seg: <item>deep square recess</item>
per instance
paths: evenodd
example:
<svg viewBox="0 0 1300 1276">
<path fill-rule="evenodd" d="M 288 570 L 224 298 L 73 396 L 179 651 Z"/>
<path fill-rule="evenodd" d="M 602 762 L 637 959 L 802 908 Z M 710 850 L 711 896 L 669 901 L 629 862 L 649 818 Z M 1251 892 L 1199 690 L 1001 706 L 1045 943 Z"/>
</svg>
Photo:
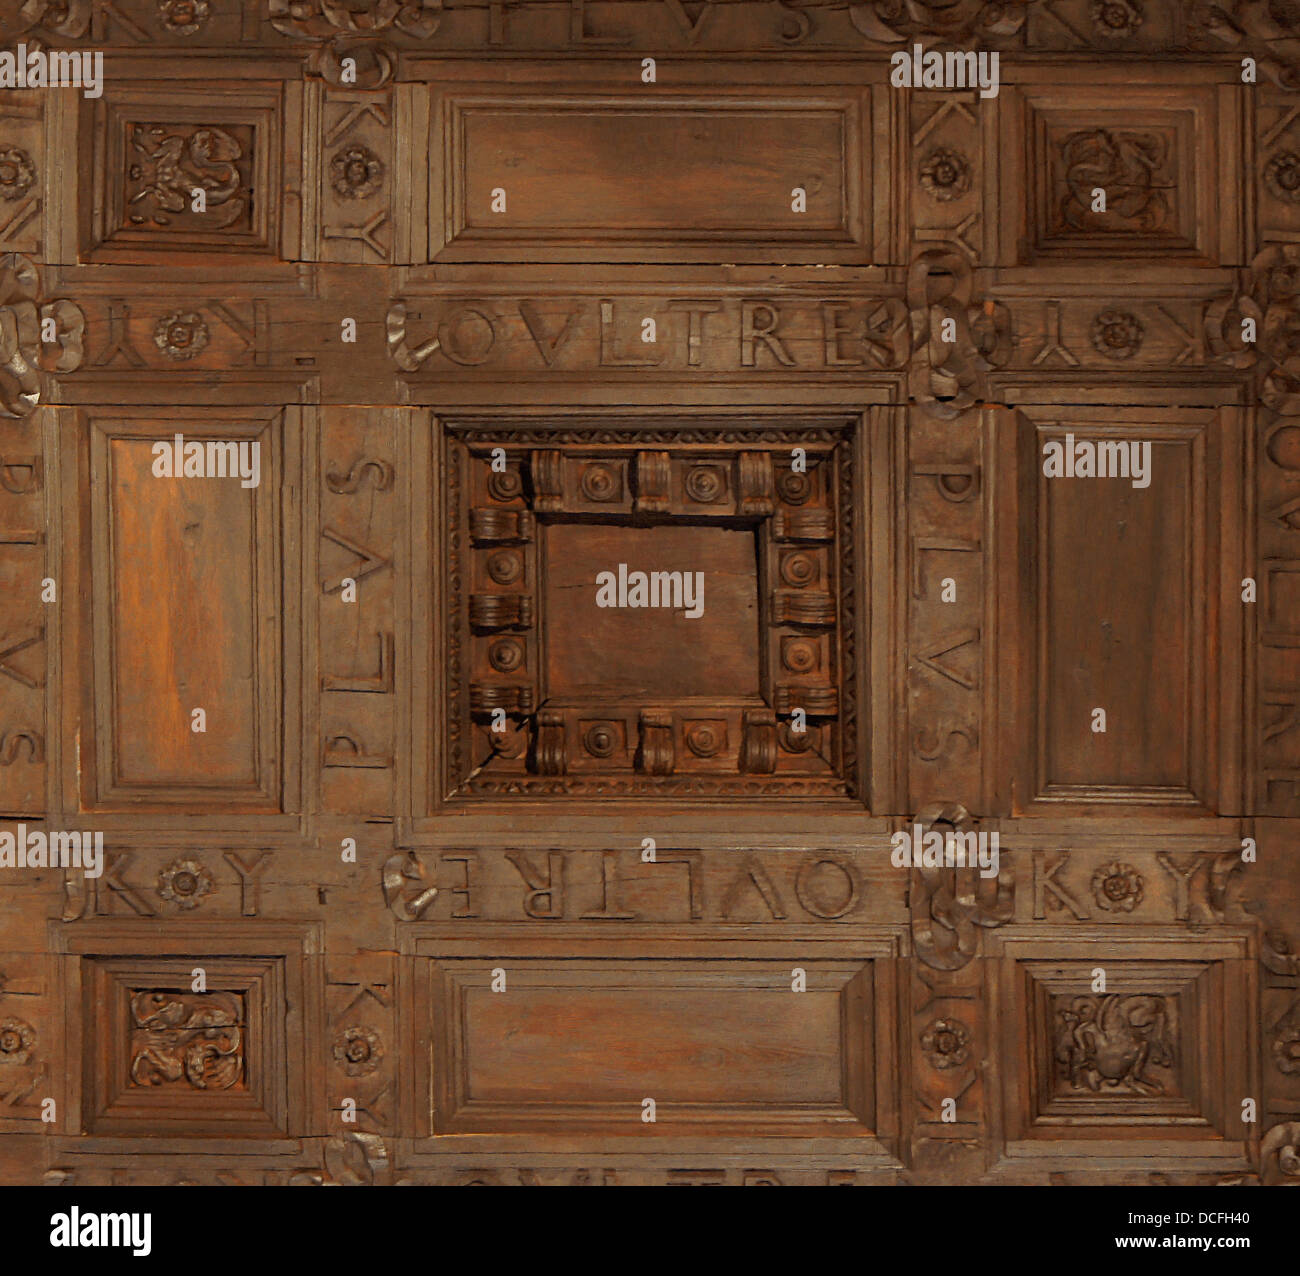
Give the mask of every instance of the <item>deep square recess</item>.
<svg viewBox="0 0 1300 1276">
<path fill-rule="evenodd" d="M 642 527 L 558 523 L 545 528 L 543 535 L 546 698 L 571 703 L 602 697 L 632 695 L 652 698 L 713 700 L 758 697 L 760 688 L 758 563 L 756 538 L 752 529 L 693 525 L 666 525 Z M 602 571 L 617 574 L 622 563 L 629 572 L 703 573 L 702 614 L 694 619 L 675 607 L 604 607 L 597 605 L 597 578 Z"/>
</svg>

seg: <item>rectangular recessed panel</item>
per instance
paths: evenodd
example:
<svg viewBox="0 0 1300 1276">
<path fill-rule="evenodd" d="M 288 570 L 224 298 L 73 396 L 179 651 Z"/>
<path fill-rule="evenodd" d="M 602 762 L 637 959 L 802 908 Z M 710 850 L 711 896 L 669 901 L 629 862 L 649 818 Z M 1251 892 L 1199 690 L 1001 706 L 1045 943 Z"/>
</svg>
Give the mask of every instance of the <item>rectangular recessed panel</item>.
<svg viewBox="0 0 1300 1276">
<path fill-rule="evenodd" d="M 276 729 L 283 702 L 279 669 L 284 608 L 278 575 L 278 440 L 265 418 L 206 420 L 182 413 L 172 421 L 104 413 L 90 420 L 90 500 L 93 512 L 85 571 L 86 609 L 93 633 L 93 731 L 87 731 L 80 777 L 87 804 L 105 809 L 144 802 L 198 809 L 209 801 L 250 812 L 280 811 L 282 752 Z"/>
<path fill-rule="evenodd" d="M 1041 478 L 1043 611 L 1045 676 L 1041 692 L 1047 734 L 1046 781 L 1051 785 L 1185 788 L 1189 783 L 1192 580 L 1192 452 L 1185 442 L 1152 441 L 1150 487 L 1136 489 L 1128 478 Z M 1105 709 L 1105 732 L 1093 731 L 1094 709 Z"/>
<path fill-rule="evenodd" d="M 546 527 L 544 583 L 547 697 L 562 701 L 629 695 L 655 699 L 698 697 L 721 699 L 759 694 L 757 550 L 755 534 L 751 530 L 697 526 L 625 527 L 574 523 Z M 649 573 L 681 573 L 681 602 L 686 601 L 686 573 L 702 573 L 702 613 L 692 619 L 684 606 L 599 606 L 597 581 L 601 573 L 613 573 L 616 591 L 620 564 L 626 566 L 628 600 L 634 598 L 635 573 L 646 573 L 649 591 Z M 669 580 L 668 602 L 677 601 L 676 582 Z M 659 578 L 659 599 L 664 601 L 664 581 Z"/>
<path fill-rule="evenodd" d="M 502 959 L 507 990 L 494 989 L 493 965 L 477 957 L 435 957 L 428 966 L 434 1132 L 556 1131 L 562 1118 L 625 1135 L 645 1129 L 640 1118 L 645 1099 L 653 1099 L 659 1115 L 649 1134 L 669 1135 L 700 1128 L 780 1134 L 862 1136 L 874 1125 L 873 962 L 861 959 L 800 957 L 807 990 L 791 991 L 792 959 L 673 957 L 617 957 L 590 950 L 582 955 L 543 954 Z"/>
<path fill-rule="evenodd" d="M 787 987 L 737 990 L 733 997 L 720 997 L 716 987 L 654 986 L 643 971 L 631 974 L 625 986 L 528 987 L 505 998 L 482 987 L 466 991 L 464 1012 L 470 1101 L 494 1102 L 638 1103 L 647 1094 L 664 1103 L 836 1103 L 841 1096 L 838 993 L 830 990 L 793 996 Z"/>
<path fill-rule="evenodd" d="M 731 244 L 769 255 L 798 244 L 856 248 L 862 219 L 858 173 L 861 163 L 857 103 L 805 99 L 801 101 L 695 99 L 644 105 L 617 98 L 463 100 L 452 103 L 450 153 L 453 239 L 493 239 L 501 247 L 569 243 L 574 251 L 593 238 L 628 244 Z"/>
<path fill-rule="evenodd" d="M 235 479 L 173 479 L 153 477 L 150 440 L 118 438 L 111 442 L 113 618 L 117 776 L 122 783 L 202 783 L 224 785 L 255 782 L 257 769 L 251 749 L 256 720 L 253 492 Z M 192 711 L 202 707 L 208 720 L 204 732 L 191 730 Z"/>
</svg>

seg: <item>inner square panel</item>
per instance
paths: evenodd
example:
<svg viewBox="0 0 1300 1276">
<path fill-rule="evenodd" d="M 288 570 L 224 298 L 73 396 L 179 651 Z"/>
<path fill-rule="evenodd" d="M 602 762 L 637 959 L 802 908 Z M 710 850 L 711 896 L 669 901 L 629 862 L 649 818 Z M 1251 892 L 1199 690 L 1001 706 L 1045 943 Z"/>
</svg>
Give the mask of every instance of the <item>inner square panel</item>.
<svg viewBox="0 0 1300 1276">
<path fill-rule="evenodd" d="M 759 696 L 760 683 L 757 537 L 752 529 L 678 524 L 642 527 L 555 523 L 545 527 L 542 536 L 546 698 L 567 702 L 626 696 L 654 701 L 694 697 L 728 699 Z M 684 608 L 597 606 L 597 575 L 603 571 L 617 573 L 622 562 L 629 572 L 703 572 L 703 613 L 697 618 L 686 617 Z"/>
</svg>

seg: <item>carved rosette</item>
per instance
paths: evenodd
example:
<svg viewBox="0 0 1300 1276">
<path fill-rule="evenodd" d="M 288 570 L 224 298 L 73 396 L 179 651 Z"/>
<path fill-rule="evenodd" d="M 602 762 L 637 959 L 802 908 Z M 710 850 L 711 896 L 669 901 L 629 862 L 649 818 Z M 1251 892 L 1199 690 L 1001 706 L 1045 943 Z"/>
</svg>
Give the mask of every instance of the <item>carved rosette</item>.
<svg viewBox="0 0 1300 1276">
<path fill-rule="evenodd" d="M 40 301 L 40 278 L 34 262 L 19 253 L 0 256 L 0 417 L 19 418 L 27 416 L 43 401 L 43 373 L 75 371 L 83 359 L 84 314 L 73 302 L 65 300 Z"/>
</svg>

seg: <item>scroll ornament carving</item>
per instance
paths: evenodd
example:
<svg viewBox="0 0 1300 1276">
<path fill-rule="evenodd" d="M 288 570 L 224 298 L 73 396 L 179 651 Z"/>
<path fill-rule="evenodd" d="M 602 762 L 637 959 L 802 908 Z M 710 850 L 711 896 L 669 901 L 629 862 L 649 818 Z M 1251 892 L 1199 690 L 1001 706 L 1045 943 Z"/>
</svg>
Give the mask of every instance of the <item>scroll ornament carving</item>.
<svg viewBox="0 0 1300 1276">
<path fill-rule="evenodd" d="M 1265 1136 L 1261 1144 L 1262 1178 L 1264 1185 L 1279 1185 L 1300 1186 L 1300 1122 L 1284 1122 L 1272 1127 Z"/>
<path fill-rule="evenodd" d="M 953 245 L 927 249 L 915 257 L 907 279 L 907 305 L 911 323 L 912 345 L 908 384 L 913 399 L 930 415 L 947 420 L 976 403 L 985 393 L 984 374 L 1010 361 L 1013 345 L 1010 313 L 1001 303 L 989 300 L 979 304 L 972 299 L 972 273 L 966 255 Z"/>
<path fill-rule="evenodd" d="M 978 897 L 978 867 L 932 868 L 914 867 L 910 897 L 911 927 L 916 953 L 927 965 L 940 970 L 957 970 L 967 965 L 976 953 L 979 927 L 996 927 L 1011 921 L 1014 915 L 1014 883 L 1009 874 L 998 875 L 995 898 L 991 903 Z M 968 810 L 960 803 L 936 803 L 919 810 L 914 821 L 926 831 L 973 832 L 975 823 Z"/>
<path fill-rule="evenodd" d="M 1293 5 L 1270 0 L 1194 0 L 1187 15 L 1188 31 L 1194 42 L 1202 47 L 1239 50 L 1255 59 L 1260 71 L 1279 87 L 1289 90 L 1300 89 L 1300 11 Z"/>
<path fill-rule="evenodd" d="M 418 39 L 429 39 L 441 24 L 442 0 L 354 0 L 349 5 L 336 0 L 270 0 L 269 13 L 271 24 L 280 34 L 321 44 L 308 59 L 308 70 L 334 85 L 360 89 L 377 89 L 389 83 L 397 62 L 391 45 L 377 36 L 380 32 L 399 33 Z M 344 61 L 351 59 L 351 69 Z"/>
<path fill-rule="evenodd" d="M 42 396 L 42 372 L 70 372 L 80 366 L 83 357 L 84 315 L 78 306 L 67 300 L 40 301 L 40 279 L 33 261 L 21 254 L 0 255 L 0 417 L 19 418 L 27 416 L 40 404 Z M 42 341 L 43 329 L 53 332 L 53 340 Z"/>
<path fill-rule="evenodd" d="M 370 1186 L 387 1183 L 389 1175 L 389 1154 L 381 1137 L 373 1134 L 349 1131 L 341 1137 L 330 1138 L 324 1145 L 324 1170 L 301 1169 L 290 1178 L 290 1186 Z"/>
<path fill-rule="evenodd" d="M 872 0 L 871 4 L 849 4 L 849 16 L 855 28 L 870 40 L 886 43 L 896 43 L 915 37 L 949 40 L 962 40 L 1015 35 L 1025 24 L 1029 0 L 904 0 Z"/>
<path fill-rule="evenodd" d="M 1211 355 L 1218 361 L 1236 369 L 1253 369 L 1260 401 L 1282 416 L 1300 416 L 1300 243 L 1271 245 L 1258 254 L 1243 275 L 1238 288 L 1231 294 L 1220 296 L 1211 302 L 1205 311 L 1204 328 Z M 1255 341 L 1245 340 L 1246 320 L 1253 322 Z"/>
<path fill-rule="evenodd" d="M 385 861 L 382 871 L 382 884 L 385 903 L 400 920 L 413 921 L 419 919 L 437 897 L 437 887 L 428 882 L 424 863 L 412 852 L 394 854 Z"/>
<path fill-rule="evenodd" d="M 32 30 L 71 39 L 75 39 L 85 35 L 89 28 L 92 9 L 92 0 L 25 0 L 16 15 L 20 28 L 11 34 L 15 37 L 22 36 Z"/>
</svg>

